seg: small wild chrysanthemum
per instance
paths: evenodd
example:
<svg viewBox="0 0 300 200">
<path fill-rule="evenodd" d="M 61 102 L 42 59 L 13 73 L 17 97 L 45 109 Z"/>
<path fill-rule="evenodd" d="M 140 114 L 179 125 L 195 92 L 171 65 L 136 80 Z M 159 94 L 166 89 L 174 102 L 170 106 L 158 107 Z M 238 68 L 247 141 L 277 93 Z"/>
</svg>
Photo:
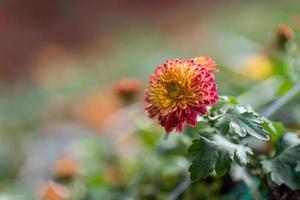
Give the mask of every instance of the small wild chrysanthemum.
<svg viewBox="0 0 300 200">
<path fill-rule="evenodd" d="M 215 63 L 211 58 L 205 57 L 199 57 L 199 61 L 197 58 L 186 60 L 167 60 L 162 66 L 158 66 L 153 75 L 150 76 L 148 85 L 146 89 L 146 111 L 148 112 L 148 116 L 153 119 L 158 119 L 159 124 L 165 128 L 166 132 L 170 132 L 175 129 L 180 132 L 182 131 L 185 124 L 194 127 L 197 123 L 197 115 L 205 115 L 207 112 L 207 107 L 216 103 L 219 97 L 216 91 L 217 85 L 214 81 L 214 75 L 210 72 L 216 72 Z"/>
</svg>

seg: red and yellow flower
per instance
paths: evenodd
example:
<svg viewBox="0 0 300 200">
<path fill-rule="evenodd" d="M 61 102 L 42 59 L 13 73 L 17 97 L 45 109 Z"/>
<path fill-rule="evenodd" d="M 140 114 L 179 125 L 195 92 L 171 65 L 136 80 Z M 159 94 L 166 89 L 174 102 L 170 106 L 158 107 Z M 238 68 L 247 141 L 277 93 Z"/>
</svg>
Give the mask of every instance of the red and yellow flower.
<svg viewBox="0 0 300 200">
<path fill-rule="evenodd" d="M 204 66 L 202 67 L 204 67 L 210 72 L 218 72 L 218 69 L 216 67 L 216 63 L 211 57 L 205 56 L 198 56 L 200 57 L 196 57 L 192 59 L 191 60 L 197 64 L 200 64 Z"/>
<path fill-rule="evenodd" d="M 153 75 L 150 76 L 148 85 L 146 89 L 146 110 L 148 113 L 149 118 L 158 119 L 159 124 L 165 128 L 166 132 L 170 132 L 175 129 L 180 132 L 182 131 L 185 124 L 196 127 L 198 115 L 205 115 L 207 112 L 207 106 L 210 106 L 216 103 L 219 97 L 216 91 L 217 85 L 214 81 L 214 75 L 210 72 L 216 72 L 215 63 L 211 58 L 211 60 L 206 57 L 203 65 L 197 59 L 181 60 L 178 59 L 174 60 L 167 60 L 162 66 L 158 66 Z"/>
</svg>

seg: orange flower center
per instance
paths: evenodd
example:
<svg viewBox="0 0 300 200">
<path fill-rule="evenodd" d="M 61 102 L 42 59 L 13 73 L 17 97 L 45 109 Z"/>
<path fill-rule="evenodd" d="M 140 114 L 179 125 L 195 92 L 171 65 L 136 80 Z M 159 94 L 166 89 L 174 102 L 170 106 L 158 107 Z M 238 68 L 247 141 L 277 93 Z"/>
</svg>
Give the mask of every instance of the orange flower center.
<svg viewBox="0 0 300 200">
<path fill-rule="evenodd" d="M 174 100 L 178 100 L 184 98 L 184 88 L 180 83 L 176 82 L 171 82 L 167 85 L 167 89 L 168 93 L 170 99 Z"/>
</svg>

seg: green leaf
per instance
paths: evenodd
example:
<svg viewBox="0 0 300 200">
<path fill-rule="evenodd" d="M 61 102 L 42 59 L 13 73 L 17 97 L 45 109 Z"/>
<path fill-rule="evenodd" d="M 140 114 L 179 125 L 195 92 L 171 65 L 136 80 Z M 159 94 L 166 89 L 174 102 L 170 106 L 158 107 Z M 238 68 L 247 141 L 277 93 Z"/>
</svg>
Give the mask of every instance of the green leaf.
<svg viewBox="0 0 300 200">
<path fill-rule="evenodd" d="M 248 147 L 232 143 L 224 137 L 220 135 L 215 134 L 212 140 L 204 137 L 200 137 L 199 139 L 194 140 L 188 151 L 192 156 L 192 163 L 189 169 L 191 180 L 194 181 L 207 177 L 211 172 L 215 171 L 217 175 L 221 176 L 225 174 L 226 172 L 230 170 L 232 162 L 236 162 L 242 166 L 249 162 L 249 157 L 252 153 L 251 149 Z"/>
<path fill-rule="evenodd" d="M 224 96 L 220 96 L 220 98 L 216 104 L 215 104 L 209 109 L 210 113 L 212 113 L 217 112 L 214 114 L 218 113 L 222 113 L 224 109 L 225 109 L 230 106 L 234 106 L 237 105 L 237 100 L 233 97 Z"/>
<path fill-rule="evenodd" d="M 283 123 L 276 122 L 272 122 L 267 120 L 265 121 L 263 126 L 266 131 L 270 134 L 270 138 L 272 142 L 276 143 L 283 135 L 285 131 L 285 129 L 283 125 L 281 124 Z"/>
<path fill-rule="evenodd" d="M 294 85 L 292 81 L 287 79 L 288 80 L 285 80 L 279 88 L 278 91 L 278 95 L 281 96 L 282 96 L 290 90 L 293 86 Z"/>
<path fill-rule="evenodd" d="M 237 134 L 241 137 L 245 137 L 246 135 L 250 135 L 258 139 L 263 140 L 269 140 L 269 136 L 267 131 L 264 129 L 263 125 L 265 121 L 264 118 L 250 109 L 246 107 L 238 105 L 239 106 L 233 106 L 227 109 L 227 110 L 219 120 L 218 118 L 217 125 L 223 133 L 224 133 L 228 132 L 233 134 Z"/>
<path fill-rule="evenodd" d="M 298 171 L 299 173 L 300 150 L 300 144 L 297 144 L 286 149 L 280 154 L 271 160 L 266 160 L 261 162 L 265 174 L 270 174 L 271 180 L 275 183 L 279 185 L 284 184 L 294 190 L 299 189 L 300 189 L 300 177 L 296 175 Z"/>
<path fill-rule="evenodd" d="M 295 168 L 295 172 L 298 177 L 300 177 L 300 161 L 297 161 L 297 166 Z"/>
</svg>

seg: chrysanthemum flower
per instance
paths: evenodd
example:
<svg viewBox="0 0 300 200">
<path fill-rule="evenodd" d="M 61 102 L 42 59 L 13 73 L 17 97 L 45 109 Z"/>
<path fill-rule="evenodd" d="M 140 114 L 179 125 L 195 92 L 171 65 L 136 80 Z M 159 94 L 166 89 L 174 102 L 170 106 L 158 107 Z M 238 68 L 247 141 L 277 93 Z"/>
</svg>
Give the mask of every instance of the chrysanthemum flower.
<svg viewBox="0 0 300 200">
<path fill-rule="evenodd" d="M 276 47 L 280 50 L 286 50 L 287 43 L 292 41 L 295 37 L 295 33 L 293 29 L 286 25 L 285 25 L 282 24 L 277 27 L 277 31 L 276 44 L 275 42 Z"/>
<path fill-rule="evenodd" d="M 80 167 L 78 163 L 74 160 L 70 159 L 60 159 L 62 160 L 57 160 L 54 166 L 54 171 L 57 178 L 68 179 L 74 178 L 74 177 L 78 175 L 80 171 Z"/>
<path fill-rule="evenodd" d="M 132 103 L 137 97 L 142 90 L 143 86 L 142 81 L 138 80 L 140 79 L 128 78 L 124 78 L 115 83 L 113 88 L 115 93 L 116 94 L 126 103 Z"/>
<path fill-rule="evenodd" d="M 66 200 L 70 198 L 70 194 L 69 189 L 64 186 L 60 184 L 49 181 L 49 183 L 43 186 L 40 191 L 41 199 L 44 200 Z"/>
<path fill-rule="evenodd" d="M 243 63 L 245 67 L 244 74 L 251 78 L 260 80 L 269 77 L 273 72 L 273 64 L 270 58 L 266 55 L 262 54 L 257 54 L 259 55 L 255 55 L 246 59 L 244 63 Z"/>
<path fill-rule="evenodd" d="M 200 57 L 196 57 L 192 59 L 191 60 L 197 64 L 201 64 L 202 65 L 210 72 L 218 72 L 218 69 L 216 67 L 216 63 L 211 57 L 205 56 L 198 56 Z"/>
<path fill-rule="evenodd" d="M 170 132 L 175 129 L 180 132 L 183 130 L 183 126 L 186 124 L 193 127 L 197 124 L 197 115 L 205 115 L 207 112 L 207 107 L 217 102 L 219 97 L 216 91 L 217 85 L 214 81 L 214 76 L 204 65 L 198 64 L 191 59 L 189 60 L 180 60 L 168 60 L 161 66 L 157 67 L 154 74 L 150 76 L 148 85 L 146 89 L 146 110 L 148 113 L 149 118 L 154 118 L 158 119 L 159 124 L 165 128 L 166 132 Z"/>
</svg>

